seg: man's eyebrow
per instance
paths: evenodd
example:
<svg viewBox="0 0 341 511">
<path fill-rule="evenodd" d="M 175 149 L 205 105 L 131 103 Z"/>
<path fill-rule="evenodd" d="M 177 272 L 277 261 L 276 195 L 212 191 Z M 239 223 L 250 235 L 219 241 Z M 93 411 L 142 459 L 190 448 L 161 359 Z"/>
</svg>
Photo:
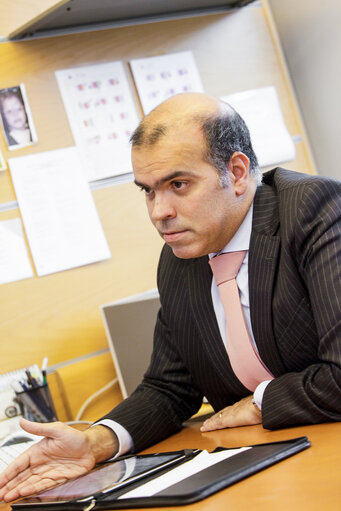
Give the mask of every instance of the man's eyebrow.
<svg viewBox="0 0 341 511">
<path fill-rule="evenodd" d="M 161 179 L 156 181 L 155 186 L 155 188 L 159 187 L 162 184 L 176 178 L 181 177 L 194 175 L 189 171 L 175 171 L 165 176 Z M 138 187 L 145 188 L 149 188 L 149 185 L 143 183 L 136 180 L 134 180 L 134 182 Z"/>
</svg>

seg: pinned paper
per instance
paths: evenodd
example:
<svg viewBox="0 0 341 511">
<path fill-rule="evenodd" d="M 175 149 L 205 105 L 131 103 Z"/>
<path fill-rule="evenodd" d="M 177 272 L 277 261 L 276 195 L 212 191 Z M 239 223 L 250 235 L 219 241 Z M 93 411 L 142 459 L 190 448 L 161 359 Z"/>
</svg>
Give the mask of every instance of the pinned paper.
<svg viewBox="0 0 341 511">
<path fill-rule="evenodd" d="M 84 173 L 88 180 L 91 181 L 132 172 L 129 140 L 132 133 L 137 126 L 138 122 L 136 111 L 125 74 L 122 62 L 116 61 L 107 63 L 68 69 L 56 71 L 56 75 L 75 142 L 79 152 Z"/>
<path fill-rule="evenodd" d="M 246 123 L 250 131 L 253 148 L 257 156 L 260 167 L 277 164 L 295 159 L 295 145 L 286 127 L 275 87 L 269 85 L 269 87 L 245 91 L 222 97 L 221 99 L 231 105 L 242 117 Z"/>
<path fill-rule="evenodd" d="M 7 283 L 33 277 L 33 273 L 24 239 L 23 229 L 19 218 L 8 220 L 0 221 L 0 284 Z"/>
<path fill-rule="evenodd" d="M 39 276 L 61 271 L 99 261 L 109 258 L 111 254 L 99 219 L 89 186 L 82 171 L 77 149 L 73 147 L 10 159 L 9 164 L 13 182 L 36 269 Z"/>
<path fill-rule="evenodd" d="M 159 104 L 168 98 L 178 93 L 195 92 L 203 92 L 203 87 L 201 81 L 192 52 L 188 51 L 171 54 L 131 60 L 130 64 L 140 99 L 144 113 L 147 114 Z"/>
</svg>

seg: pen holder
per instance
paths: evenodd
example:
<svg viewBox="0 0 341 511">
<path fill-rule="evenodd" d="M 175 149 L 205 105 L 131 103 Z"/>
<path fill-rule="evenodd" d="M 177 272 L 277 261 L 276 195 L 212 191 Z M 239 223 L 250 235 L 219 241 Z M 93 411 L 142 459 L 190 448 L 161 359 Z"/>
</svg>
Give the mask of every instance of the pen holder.
<svg viewBox="0 0 341 511">
<path fill-rule="evenodd" d="M 21 392 L 16 392 L 16 400 L 19 405 L 22 416 L 30 421 L 39 422 L 52 422 L 58 420 L 50 392 L 47 384 L 44 385 L 28 389 Z"/>
</svg>

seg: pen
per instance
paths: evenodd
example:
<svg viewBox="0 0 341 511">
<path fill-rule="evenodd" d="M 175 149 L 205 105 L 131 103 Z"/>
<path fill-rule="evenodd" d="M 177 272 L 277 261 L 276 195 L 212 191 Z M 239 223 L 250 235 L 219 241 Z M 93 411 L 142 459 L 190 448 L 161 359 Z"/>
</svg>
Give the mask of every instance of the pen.
<svg viewBox="0 0 341 511">
<path fill-rule="evenodd" d="M 29 386 L 27 384 L 24 380 L 21 380 L 18 382 L 22 388 L 21 392 L 23 392 L 29 390 Z"/>
<path fill-rule="evenodd" d="M 30 369 L 25 369 L 26 377 L 27 375 L 27 380 L 29 384 L 32 388 L 36 388 L 38 385 L 36 381 L 32 376 L 29 370 Z"/>
<path fill-rule="evenodd" d="M 41 369 L 43 381 L 43 385 L 45 385 L 47 382 L 46 376 L 46 372 L 48 361 L 48 357 L 44 357 L 42 365 L 42 369 Z"/>
</svg>

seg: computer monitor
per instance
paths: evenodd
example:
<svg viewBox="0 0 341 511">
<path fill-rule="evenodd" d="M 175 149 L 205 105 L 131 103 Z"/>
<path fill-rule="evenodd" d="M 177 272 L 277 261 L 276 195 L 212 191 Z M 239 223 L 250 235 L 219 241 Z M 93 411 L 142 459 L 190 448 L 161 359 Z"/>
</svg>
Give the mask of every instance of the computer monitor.
<svg viewBox="0 0 341 511">
<path fill-rule="evenodd" d="M 141 381 L 145 372 L 148 367 L 152 350 L 154 329 L 158 310 L 160 306 L 158 291 L 154 289 L 144 293 L 133 295 L 118 301 L 103 305 L 100 307 L 109 346 L 112 356 L 122 394 L 124 398 L 128 397 Z"/>
</svg>

